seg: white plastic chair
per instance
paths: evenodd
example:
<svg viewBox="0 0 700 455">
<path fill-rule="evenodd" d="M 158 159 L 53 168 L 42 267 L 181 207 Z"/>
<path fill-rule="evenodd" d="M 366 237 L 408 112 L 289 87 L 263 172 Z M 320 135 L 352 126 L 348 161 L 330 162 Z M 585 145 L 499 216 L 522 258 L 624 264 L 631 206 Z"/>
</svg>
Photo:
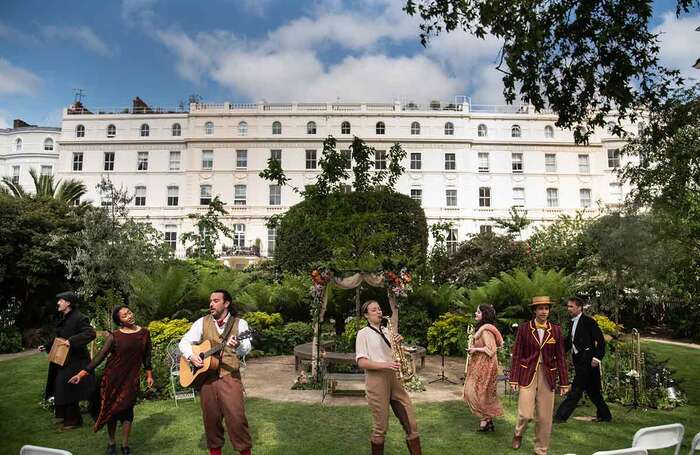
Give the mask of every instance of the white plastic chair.
<svg viewBox="0 0 700 455">
<path fill-rule="evenodd" d="M 59 449 L 55 449 L 37 446 L 29 445 L 24 445 L 20 451 L 20 455 L 72 455 L 71 452 Z"/>
<path fill-rule="evenodd" d="M 690 455 L 694 455 L 696 451 L 700 450 L 700 432 L 695 435 L 691 444 L 691 448 L 689 454 Z"/>
<path fill-rule="evenodd" d="M 675 446 L 675 455 L 679 454 L 684 432 L 684 428 L 682 424 L 672 424 L 643 428 L 637 431 L 633 438 L 632 446 L 636 448 L 643 448 L 648 450 L 666 448 Z"/>
<path fill-rule="evenodd" d="M 648 455 L 648 451 L 643 448 L 627 448 L 625 449 L 621 449 L 606 451 L 599 451 L 594 453 L 593 455 Z"/>
</svg>

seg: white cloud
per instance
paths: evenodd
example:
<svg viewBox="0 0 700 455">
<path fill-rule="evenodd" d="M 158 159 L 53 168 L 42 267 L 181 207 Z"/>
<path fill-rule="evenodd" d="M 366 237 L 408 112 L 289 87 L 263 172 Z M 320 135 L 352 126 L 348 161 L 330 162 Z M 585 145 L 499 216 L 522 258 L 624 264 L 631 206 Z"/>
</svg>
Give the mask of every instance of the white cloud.
<svg viewBox="0 0 700 455">
<path fill-rule="evenodd" d="M 41 84 L 42 80 L 36 75 L 30 71 L 13 65 L 7 60 L 0 58 L 0 95 L 32 95 L 38 88 Z"/>
<path fill-rule="evenodd" d="M 674 12 L 668 12 L 663 15 L 663 20 L 661 24 L 652 30 L 655 33 L 660 33 L 660 57 L 661 63 L 668 67 L 680 70 L 682 75 L 686 78 L 691 78 L 700 79 L 700 71 L 691 67 L 700 56 L 700 32 L 694 31 L 700 24 L 700 14 L 679 18 L 676 17 Z"/>
<path fill-rule="evenodd" d="M 33 35 L 24 32 L 10 26 L 4 23 L 0 22 L 0 40 L 4 40 L 11 41 L 22 44 L 37 44 L 38 42 L 37 38 Z"/>
<path fill-rule="evenodd" d="M 112 48 L 100 38 L 90 27 L 84 26 L 78 26 L 74 27 L 66 26 L 43 26 L 42 33 L 47 40 L 61 40 L 70 41 L 98 54 L 104 56 L 109 56 L 113 55 Z"/>
<path fill-rule="evenodd" d="M 153 7 L 158 0 L 122 0 L 122 19 L 128 22 L 135 21 L 140 23 L 142 21 L 149 21 L 154 16 Z"/>
<path fill-rule="evenodd" d="M 262 17 L 266 14 L 269 6 L 270 6 L 271 0 L 238 0 L 241 6 L 244 10 L 250 14 L 257 16 Z"/>
</svg>

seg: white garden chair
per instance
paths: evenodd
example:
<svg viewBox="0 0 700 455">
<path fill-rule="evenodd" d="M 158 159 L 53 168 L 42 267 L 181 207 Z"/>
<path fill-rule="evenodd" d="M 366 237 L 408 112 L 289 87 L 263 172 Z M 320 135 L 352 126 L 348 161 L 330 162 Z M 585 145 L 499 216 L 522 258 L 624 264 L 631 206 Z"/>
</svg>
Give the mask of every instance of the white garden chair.
<svg viewBox="0 0 700 455">
<path fill-rule="evenodd" d="M 637 431 L 633 438 L 632 446 L 636 448 L 643 448 L 649 450 L 665 448 L 676 446 L 675 455 L 679 454 L 684 432 L 684 428 L 682 424 L 672 424 L 643 428 Z"/>
<path fill-rule="evenodd" d="M 599 451 L 594 453 L 593 455 L 648 455 L 648 451 L 643 448 L 627 448 L 625 449 L 621 449 L 606 451 Z"/>
<path fill-rule="evenodd" d="M 700 432 L 695 435 L 695 436 L 692 441 L 689 455 L 694 455 L 696 451 L 700 450 Z"/>
<path fill-rule="evenodd" d="M 170 378 L 171 388 L 176 406 L 177 408 L 179 400 L 183 400 L 192 399 L 196 402 L 196 396 L 194 388 L 189 388 L 182 390 L 178 390 L 177 384 L 179 381 L 179 376 L 180 374 L 179 369 L 181 353 L 178 347 L 177 340 L 173 340 L 167 345 L 166 350 L 170 364 Z"/>
<path fill-rule="evenodd" d="M 71 452 L 65 450 L 49 448 L 37 446 L 29 445 L 24 445 L 20 450 L 20 455 L 72 455 Z"/>
</svg>

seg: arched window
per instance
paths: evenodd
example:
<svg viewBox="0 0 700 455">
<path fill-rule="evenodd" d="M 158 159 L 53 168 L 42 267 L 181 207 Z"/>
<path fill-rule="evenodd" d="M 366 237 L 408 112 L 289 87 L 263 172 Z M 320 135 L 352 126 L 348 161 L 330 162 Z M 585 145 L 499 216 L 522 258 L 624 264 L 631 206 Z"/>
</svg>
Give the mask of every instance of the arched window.
<svg viewBox="0 0 700 455">
<path fill-rule="evenodd" d="M 643 123 L 639 123 L 637 126 L 637 133 L 640 137 L 643 133 L 645 128 L 645 124 Z"/>
<path fill-rule="evenodd" d="M 312 135 L 317 133 L 317 127 L 315 122 L 311 121 L 307 123 L 307 134 L 308 134 Z"/>
<path fill-rule="evenodd" d="M 247 122 L 243 121 L 240 121 L 238 125 L 238 132 L 239 136 L 246 136 L 248 133 L 248 126 Z"/>
<path fill-rule="evenodd" d="M 615 123 L 613 122 L 608 122 L 607 125 L 607 130 L 608 134 L 614 134 L 615 130 Z"/>
<path fill-rule="evenodd" d="M 44 142 L 44 150 L 47 151 L 53 151 L 54 149 L 54 142 L 52 138 L 46 138 Z"/>
<path fill-rule="evenodd" d="M 15 151 L 17 152 L 21 152 L 23 148 L 23 142 L 21 138 L 17 138 L 15 142 Z"/>
<path fill-rule="evenodd" d="M 116 127 L 114 124 L 110 124 L 107 128 L 107 136 L 108 138 L 112 138 L 116 136 Z"/>
<path fill-rule="evenodd" d="M 420 135 L 420 123 L 418 122 L 412 122 L 411 127 L 411 135 Z"/>
<path fill-rule="evenodd" d="M 282 126 L 280 122 L 278 121 L 274 121 L 272 124 L 272 134 L 275 135 L 281 135 L 282 133 Z"/>
<path fill-rule="evenodd" d="M 351 125 L 348 121 L 344 121 L 341 125 L 341 134 L 351 134 Z"/>
<path fill-rule="evenodd" d="M 447 135 L 454 135 L 454 124 L 451 122 L 446 122 L 444 128 L 444 134 Z"/>
<path fill-rule="evenodd" d="M 521 136 L 521 129 L 519 125 L 513 125 L 511 128 L 511 137 L 514 138 L 520 138 Z"/>
<path fill-rule="evenodd" d="M 76 128 L 76 137 L 81 138 L 81 137 L 85 137 L 85 129 L 84 125 L 77 125 Z"/>
<path fill-rule="evenodd" d="M 488 129 L 486 125 L 485 124 L 482 124 L 478 125 L 478 137 L 487 137 L 488 135 Z"/>
<path fill-rule="evenodd" d="M 544 127 L 544 134 L 545 138 L 553 138 L 554 136 L 554 130 L 552 126 L 548 125 Z"/>
<path fill-rule="evenodd" d="M 385 133 L 386 128 L 385 127 L 385 123 L 380 121 L 376 123 L 376 134 L 379 135 L 384 135 Z"/>
<path fill-rule="evenodd" d="M 210 121 L 205 123 L 205 135 L 212 135 L 214 132 L 214 126 L 213 122 Z"/>
<path fill-rule="evenodd" d="M 148 137 L 150 134 L 150 129 L 148 124 L 142 124 L 140 128 L 140 136 L 143 137 Z"/>
<path fill-rule="evenodd" d="M 177 137 L 181 136 L 181 125 L 178 123 L 174 123 L 171 128 L 171 132 L 173 137 Z"/>
</svg>

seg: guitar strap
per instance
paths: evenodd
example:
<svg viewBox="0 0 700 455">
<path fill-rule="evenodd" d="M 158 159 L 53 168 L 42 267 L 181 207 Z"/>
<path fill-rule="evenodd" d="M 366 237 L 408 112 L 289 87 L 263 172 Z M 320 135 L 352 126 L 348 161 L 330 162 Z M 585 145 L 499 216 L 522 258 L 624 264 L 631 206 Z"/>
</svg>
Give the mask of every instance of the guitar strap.
<svg viewBox="0 0 700 455">
<path fill-rule="evenodd" d="M 238 318 L 236 318 L 231 315 L 224 330 L 222 334 L 222 343 L 225 345 L 230 334 L 233 328 L 238 322 Z M 222 348 L 219 352 L 219 357 L 223 359 L 224 348 Z"/>
</svg>

